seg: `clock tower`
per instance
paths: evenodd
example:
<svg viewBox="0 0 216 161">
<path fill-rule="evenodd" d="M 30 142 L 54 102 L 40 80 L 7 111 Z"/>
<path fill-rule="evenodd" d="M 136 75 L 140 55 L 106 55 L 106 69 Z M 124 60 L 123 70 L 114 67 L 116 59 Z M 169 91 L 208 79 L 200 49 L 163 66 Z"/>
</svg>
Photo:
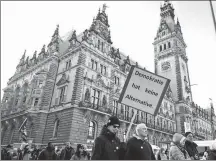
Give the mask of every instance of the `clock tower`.
<svg viewBox="0 0 216 161">
<path fill-rule="evenodd" d="M 190 88 L 190 81 L 188 69 L 188 60 L 186 52 L 186 46 L 181 29 L 181 26 L 178 19 L 175 23 L 174 6 L 167 0 L 163 3 L 160 8 L 161 12 L 160 14 L 161 18 L 159 27 L 153 44 L 154 46 L 155 73 L 170 79 L 171 80 L 170 85 L 176 105 L 177 130 L 180 134 L 185 132 L 185 126 L 191 125 L 192 121 L 192 110 L 191 108 L 192 96 Z"/>
</svg>

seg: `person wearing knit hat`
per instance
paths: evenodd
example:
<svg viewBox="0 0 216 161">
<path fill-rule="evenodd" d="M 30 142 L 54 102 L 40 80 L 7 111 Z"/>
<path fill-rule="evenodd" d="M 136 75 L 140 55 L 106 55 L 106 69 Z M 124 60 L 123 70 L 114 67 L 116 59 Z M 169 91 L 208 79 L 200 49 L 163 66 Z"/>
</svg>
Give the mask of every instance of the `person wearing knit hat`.
<svg viewBox="0 0 216 161">
<path fill-rule="evenodd" d="M 185 148 L 192 160 L 199 160 L 199 153 L 197 149 L 197 145 L 198 146 L 194 141 L 193 143 L 193 136 L 192 132 L 186 132 L 185 135 L 186 139 L 185 144 Z"/>
<path fill-rule="evenodd" d="M 154 154 L 151 146 L 145 138 L 147 137 L 148 133 L 147 126 L 143 123 L 139 124 L 138 124 L 135 129 L 135 132 L 132 138 L 129 139 L 127 143 L 125 157 L 124 159 L 127 160 L 155 160 L 155 156 Z"/>
<path fill-rule="evenodd" d="M 170 160 L 191 160 L 191 158 L 190 158 L 188 153 L 185 149 L 185 147 L 184 149 L 186 139 L 182 134 L 176 133 L 173 136 L 173 144 L 170 148 L 169 157 Z"/>
<path fill-rule="evenodd" d="M 100 136 L 95 139 L 94 145 L 92 151 L 92 155 L 91 160 L 119 160 L 120 158 L 120 140 L 116 135 L 118 132 L 120 127 L 120 123 L 119 119 L 115 116 L 111 116 L 108 120 L 108 121 L 102 128 Z"/>
</svg>

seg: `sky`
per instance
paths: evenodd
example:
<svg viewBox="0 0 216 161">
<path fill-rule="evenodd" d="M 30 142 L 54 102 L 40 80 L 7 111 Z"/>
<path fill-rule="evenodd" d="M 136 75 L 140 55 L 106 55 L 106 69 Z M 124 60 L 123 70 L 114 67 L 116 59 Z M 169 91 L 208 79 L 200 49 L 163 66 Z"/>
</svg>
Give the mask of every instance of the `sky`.
<svg viewBox="0 0 216 161">
<path fill-rule="evenodd" d="M 62 2 L 56 1 L 24 1 L 20 2 L 16 1 L 3 1 L 1 4 L 1 89 L 5 88 L 8 80 L 16 72 L 16 67 L 25 50 L 27 50 L 26 55 L 32 57 L 35 50 L 39 52 L 44 44 L 48 46 L 57 24 L 59 24 L 59 28 L 60 36 L 64 36 L 68 32 L 75 28 L 77 34 L 82 32 L 90 27 L 93 19 L 97 15 L 99 7 L 101 8 L 104 3 L 108 6 L 107 11 L 111 33 L 111 37 L 114 46 L 127 55 L 133 60 L 137 62 L 148 70 L 154 72 L 154 49 L 152 44 L 159 26 L 160 20 L 160 5 L 164 1 L 73 1 L 66 1 Z M 175 18 L 178 18 L 181 25 L 184 39 L 187 45 L 186 51 L 189 60 L 188 64 L 191 84 L 198 84 L 191 87 L 192 91 L 193 101 L 197 104 L 204 108 L 209 107 L 210 102 L 208 98 L 212 98 L 215 109 L 216 109 L 216 55 L 216 32 L 214 28 L 209 1 L 173 1 L 172 3 L 175 9 Z M 216 1 L 213 1 L 214 12 L 216 12 Z M 1 99 L 3 94 L 1 90 Z"/>
</svg>

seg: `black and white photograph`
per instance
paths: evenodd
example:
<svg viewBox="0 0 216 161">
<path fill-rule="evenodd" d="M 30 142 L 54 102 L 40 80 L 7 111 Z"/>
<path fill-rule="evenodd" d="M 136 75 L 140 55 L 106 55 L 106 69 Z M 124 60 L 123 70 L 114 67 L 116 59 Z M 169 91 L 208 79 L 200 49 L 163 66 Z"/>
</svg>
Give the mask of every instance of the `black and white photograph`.
<svg viewBox="0 0 216 161">
<path fill-rule="evenodd" d="M 1 1 L 1 160 L 216 160 L 216 17 L 216 1 L 177 1 L 163 0 L 161 1 Z"/>
</svg>

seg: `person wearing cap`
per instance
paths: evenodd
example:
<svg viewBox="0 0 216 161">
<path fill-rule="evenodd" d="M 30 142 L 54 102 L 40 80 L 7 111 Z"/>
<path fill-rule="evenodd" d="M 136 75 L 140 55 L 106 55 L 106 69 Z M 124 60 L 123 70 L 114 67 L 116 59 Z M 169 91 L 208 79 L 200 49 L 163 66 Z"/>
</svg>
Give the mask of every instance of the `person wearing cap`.
<svg viewBox="0 0 216 161">
<path fill-rule="evenodd" d="M 197 146 L 197 144 L 193 142 L 193 136 L 192 132 L 186 132 L 185 134 L 186 140 L 185 144 L 185 148 L 192 160 L 199 160 L 199 153 L 197 149 L 198 144 Z"/>
<path fill-rule="evenodd" d="M 120 158 L 119 152 L 120 146 L 120 140 L 116 135 L 118 131 L 120 126 L 120 122 L 118 118 L 115 116 L 111 116 L 109 119 L 107 124 L 103 126 L 100 136 L 95 139 L 94 145 L 92 151 L 92 155 L 91 160 L 119 160 Z"/>
<path fill-rule="evenodd" d="M 185 143 L 186 139 L 182 134 L 176 133 L 173 136 L 173 143 L 170 148 L 169 157 L 170 160 L 191 160 L 191 159 L 188 153 L 185 148 Z"/>
<path fill-rule="evenodd" d="M 144 123 L 143 123 L 136 125 L 135 134 L 134 133 L 133 137 L 128 140 L 126 149 L 125 160 L 155 160 L 155 156 L 152 149 L 151 145 L 149 143 L 145 138 L 146 138 L 148 134 L 147 127 Z"/>
</svg>

